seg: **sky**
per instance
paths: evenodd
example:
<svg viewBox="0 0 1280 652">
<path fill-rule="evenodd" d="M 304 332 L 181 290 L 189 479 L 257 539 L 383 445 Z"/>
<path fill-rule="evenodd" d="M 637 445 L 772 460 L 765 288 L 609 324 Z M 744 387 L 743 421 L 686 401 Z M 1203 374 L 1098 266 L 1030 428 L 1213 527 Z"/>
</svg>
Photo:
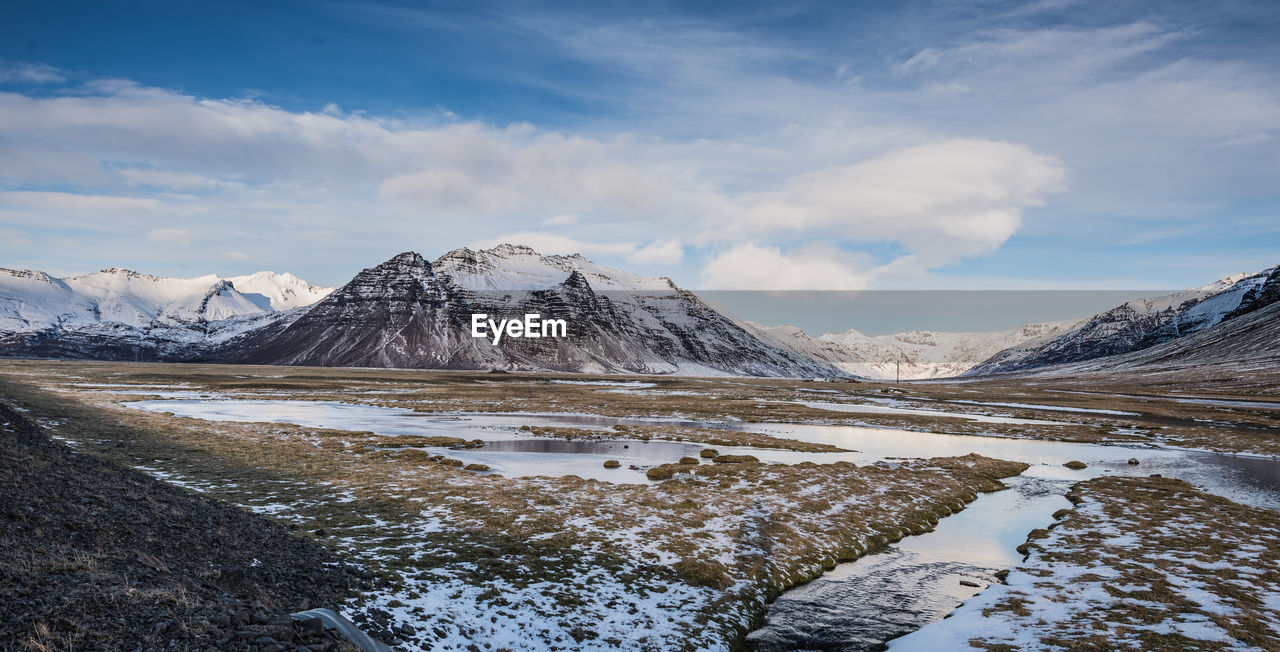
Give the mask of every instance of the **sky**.
<svg viewBox="0 0 1280 652">
<path fill-rule="evenodd" d="M 81 2 L 10 0 L 0 27 L 0 266 L 69 275 L 115 266 L 170 276 L 288 271 L 319 285 L 340 285 L 360 270 L 409 249 L 434 257 L 454 248 L 519 242 L 549 254 L 580 253 L 600 263 L 703 290 L 1175 289 L 1280 264 L 1280 6 L 1273 2 L 723 2 L 681 3 L 609 2 Z"/>
</svg>

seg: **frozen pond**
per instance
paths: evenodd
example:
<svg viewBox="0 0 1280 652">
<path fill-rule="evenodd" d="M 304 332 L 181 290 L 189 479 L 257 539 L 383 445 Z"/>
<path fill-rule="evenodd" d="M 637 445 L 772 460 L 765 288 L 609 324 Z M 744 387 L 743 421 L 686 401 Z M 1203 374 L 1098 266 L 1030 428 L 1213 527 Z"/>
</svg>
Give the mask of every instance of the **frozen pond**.
<svg viewBox="0 0 1280 652">
<path fill-rule="evenodd" d="M 636 418 L 554 413 L 421 413 L 406 409 L 321 401 L 197 398 L 187 395 L 179 398 L 125 402 L 127 407 L 207 420 L 288 423 L 309 427 L 371 432 L 381 435 L 447 436 L 487 442 L 484 447 L 472 449 L 434 449 L 465 461 L 488 464 L 495 472 L 513 476 L 574 475 L 612 481 L 645 482 L 641 469 L 696 453 L 705 446 L 689 443 L 626 440 L 576 441 L 565 447 L 562 440 L 520 432 L 523 425 L 601 430 L 605 435 L 612 426 L 684 426 L 745 431 L 793 440 L 834 445 L 851 453 L 815 453 L 743 447 L 716 447 L 721 453 L 752 454 L 763 461 L 788 463 L 850 461 L 861 465 L 904 458 L 923 458 L 975 454 L 1032 464 L 1026 475 L 1075 481 L 1101 474 L 1161 474 L 1186 480 L 1238 502 L 1280 509 L 1280 464 L 1273 460 L 1211 453 L 1136 446 L 1104 445 L 989 436 L 941 434 L 871 427 L 774 423 L 708 422 L 661 418 Z M 1090 465 L 1085 471 L 1072 471 L 1061 466 L 1072 459 Z M 622 469 L 604 470 L 602 465 L 607 458 L 620 460 Z M 1131 457 L 1141 462 L 1136 467 L 1126 463 Z M 544 443 L 512 444 L 513 440 Z"/>
<path fill-rule="evenodd" d="M 1093 408 L 1087 408 L 1011 402 L 989 402 L 966 400 L 949 400 L 948 403 L 996 407 L 1007 407 L 1039 410 L 1111 415 L 1136 416 L 1140 414 L 1136 412 Z"/>
<path fill-rule="evenodd" d="M 1032 465 L 1022 476 L 1008 480 L 1010 490 L 982 496 L 963 511 L 942 520 L 935 531 L 905 539 L 882 552 L 836 568 L 814 582 L 785 593 L 769 609 L 766 625 L 750 635 L 749 642 L 763 650 L 858 650 L 882 648 L 886 641 L 937 620 L 981 589 L 960 584 L 961 580 L 982 586 L 993 582 L 995 571 L 1014 566 L 1021 557 L 1015 551 L 1031 529 L 1051 524 L 1053 512 L 1069 505 L 1064 496 L 1073 482 L 1105 474 L 1158 474 L 1183 479 L 1238 502 L 1280 510 L 1280 462 L 1272 459 L 1128 445 L 1104 445 L 989 436 L 953 435 L 866 427 L 776 423 L 704 422 L 659 418 L 625 418 L 578 414 L 458 414 L 418 413 L 406 409 L 313 401 L 226 399 L 180 395 L 168 399 L 127 402 L 127 407 L 210 420 L 293 423 L 302 426 L 398 435 L 449 436 L 486 442 L 483 447 L 471 449 L 432 449 L 470 463 L 486 464 L 496 473 L 513 476 L 572 475 L 616 482 L 645 482 L 644 468 L 696 454 L 704 446 L 692 443 L 606 439 L 589 441 L 537 436 L 518 430 L 523 425 L 607 430 L 616 425 L 671 425 L 745 431 L 802 441 L 831 444 L 851 451 L 842 453 L 810 453 L 768 449 L 716 447 L 723 453 L 751 454 L 766 462 L 849 461 L 859 464 L 975 453 Z M 1087 468 L 1076 472 L 1061 466 L 1072 459 L 1087 463 Z M 620 460 L 620 469 L 603 469 L 604 460 Z"/>
<path fill-rule="evenodd" d="M 1115 394 L 1111 396 L 1139 399 L 1146 401 L 1169 401 L 1188 404 L 1267 409 L 1280 410 L 1280 401 L 1258 401 L 1239 399 L 1228 399 L 1204 397 L 1177 395 L 1151 395 Z M 1099 395 L 1098 392 L 1063 390 L 1048 390 L 1053 392 L 1090 395 Z"/>
<path fill-rule="evenodd" d="M 557 476 L 574 475 L 606 481 L 637 483 L 647 482 L 643 471 L 648 467 L 677 460 L 684 456 L 697 456 L 703 445 L 685 443 L 629 440 L 567 440 L 532 435 L 518 430 L 522 425 L 607 430 L 613 426 L 671 425 L 705 427 L 707 423 L 670 419 L 632 419 L 572 414 L 476 413 L 471 414 L 421 413 L 406 409 L 321 401 L 230 399 L 184 396 L 174 398 L 125 402 L 126 407 L 212 421 L 287 423 L 308 427 L 334 429 L 397 436 L 441 436 L 484 441 L 484 447 L 469 449 L 429 447 L 425 450 L 489 467 L 496 473 L 512 476 Z M 604 469 L 604 461 L 619 460 L 621 468 Z M 714 427 L 731 428 L 734 424 L 714 424 Z"/>
<path fill-rule="evenodd" d="M 809 401 L 797 402 L 811 408 L 842 412 L 922 416 L 963 419 L 981 423 L 1024 425 L 1060 425 L 1064 422 L 1036 420 L 1012 417 L 950 412 L 906 407 L 861 403 L 840 403 Z"/>
</svg>

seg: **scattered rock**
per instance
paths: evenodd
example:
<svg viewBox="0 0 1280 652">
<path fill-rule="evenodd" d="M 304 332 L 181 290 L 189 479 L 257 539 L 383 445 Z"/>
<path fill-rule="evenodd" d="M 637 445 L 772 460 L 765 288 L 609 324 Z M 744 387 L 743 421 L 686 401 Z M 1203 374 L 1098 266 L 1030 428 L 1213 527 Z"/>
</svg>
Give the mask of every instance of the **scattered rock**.
<svg viewBox="0 0 1280 652">
<path fill-rule="evenodd" d="M 617 460 L 606 460 L 603 464 L 603 468 L 616 468 L 620 467 L 620 462 Z"/>
<path fill-rule="evenodd" d="M 708 459 L 717 457 L 719 453 L 716 449 L 707 448 L 700 451 L 699 456 L 705 459 Z"/>
<path fill-rule="evenodd" d="M 682 465 L 697 465 L 701 462 L 696 458 L 690 457 L 681 457 L 678 463 Z"/>
<path fill-rule="evenodd" d="M 315 637 L 323 635 L 325 628 L 323 619 L 313 617 L 297 621 L 296 620 L 295 627 L 304 637 Z"/>
<path fill-rule="evenodd" d="M 1087 464 L 1083 462 L 1077 460 L 1073 460 L 1064 464 L 1063 466 L 1070 469 L 1075 470 L 1079 470 L 1087 468 Z"/>
<path fill-rule="evenodd" d="M 334 643 L 322 631 L 319 638 L 301 641 L 287 614 L 309 608 L 341 605 L 352 591 L 366 584 L 360 573 L 320 544 L 272 520 L 86 454 L 74 452 L 7 404 L 14 393 L 30 392 L 0 380 L 0 423 L 9 422 L 0 442 L 0 510 L 0 650 L 30 639 L 34 623 L 48 623 L 57 636 L 48 649 L 137 650 L 180 649 L 285 650 L 316 642 L 322 650 Z M 104 435 L 126 439 L 134 434 L 130 427 L 97 413 L 83 416 L 69 408 L 69 414 Z M 156 599 L 182 590 L 182 600 Z M 40 537 L 36 525 L 57 536 Z M 134 591 L 121 591 L 122 577 Z M 29 559 L 45 559 L 49 562 L 33 566 Z"/>
<path fill-rule="evenodd" d="M 135 554 L 137 559 L 144 565 L 160 572 L 166 573 L 170 572 L 166 564 L 158 558 L 150 554 L 140 551 L 136 551 Z"/>
<path fill-rule="evenodd" d="M 1139 460 L 1136 458 L 1129 458 L 1128 463 L 1130 465 L 1135 465 L 1133 466 L 1139 465 Z"/>
<path fill-rule="evenodd" d="M 489 471 L 490 467 L 484 464 L 476 463 L 472 463 L 467 465 L 463 468 L 468 471 L 474 471 L 478 472 Z"/>
<path fill-rule="evenodd" d="M 672 478 L 675 473 L 675 469 L 670 465 L 662 465 L 664 466 L 653 467 L 647 470 L 646 477 L 651 480 L 664 480 Z"/>
<path fill-rule="evenodd" d="M 968 580 L 962 579 L 958 581 L 960 585 L 963 586 L 975 588 L 980 588 L 981 584 Z"/>
</svg>

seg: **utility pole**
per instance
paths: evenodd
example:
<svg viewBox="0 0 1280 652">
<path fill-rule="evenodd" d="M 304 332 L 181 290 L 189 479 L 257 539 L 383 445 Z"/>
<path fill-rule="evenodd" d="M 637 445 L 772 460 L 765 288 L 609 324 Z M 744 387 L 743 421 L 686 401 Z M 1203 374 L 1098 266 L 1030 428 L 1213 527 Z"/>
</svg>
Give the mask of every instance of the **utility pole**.
<svg viewBox="0 0 1280 652">
<path fill-rule="evenodd" d="M 900 368 L 901 360 L 897 359 L 895 362 L 896 366 L 896 373 L 895 384 L 900 384 Z"/>
</svg>

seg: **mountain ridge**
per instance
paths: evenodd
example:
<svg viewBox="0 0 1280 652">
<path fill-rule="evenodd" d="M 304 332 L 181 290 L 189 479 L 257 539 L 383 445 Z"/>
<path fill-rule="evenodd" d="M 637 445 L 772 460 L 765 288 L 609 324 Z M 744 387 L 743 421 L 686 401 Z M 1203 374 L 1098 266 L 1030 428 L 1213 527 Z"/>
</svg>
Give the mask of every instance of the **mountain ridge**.
<svg viewBox="0 0 1280 652">
<path fill-rule="evenodd" d="M 1280 301 L 1280 265 L 1259 272 L 1233 275 L 1206 285 L 1161 296 L 1130 301 L 1086 319 L 1079 326 L 1048 341 L 1014 346 L 999 352 L 963 374 L 973 376 L 1021 372 L 1126 354 L 1147 349 L 1197 333 Z"/>
<path fill-rule="evenodd" d="M 487 250 L 455 249 L 430 262 L 417 252 L 404 252 L 379 265 L 364 270 L 282 330 L 264 328 L 245 333 L 228 343 L 230 361 L 255 363 L 467 369 L 551 370 L 602 373 L 688 373 L 781 376 L 808 376 L 838 373 L 834 368 L 756 338 L 697 297 L 664 278 L 651 279 L 598 265 L 580 256 L 543 256 L 526 246 L 502 245 Z M 507 339 L 496 345 L 470 334 L 470 315 L 479 313 L 507 316 L 534 314 L 567 321 L 570 331 L 566 339 Z"/>
<path fill-rule="evenodd" d="M 542 370 L 571 372 L 816 377 L 847 376 L 907 380 L 1026 372 L 1153 349 L 1267 309 L 1280 300 L 1280 267 L 1228 277 L 1198 288 L 1131 301 L 1084 319 L 1032 324 L 994 332 L 949 332 L 918 330 L 870 337 L 854 329 L 812 337 L 794 326 L 766 327 L 725 314 L 666 277 L 646 277 L 596 264 L 580 255 L 544 255 L 526 246 L 505 244 L 485 249 L 456 248 L 431 260 L 410 250 L 360 272 L 340 288 L 317 288 L 288 273 L 263 272 L 233 277 L 207 275 L 184 279 L 154 276 L 119 267 L 60 279 L 40 271 L 0 269 L 0 354 L 90 358 L 425 368 Z M 566 340 L 506 338 L 497 347 L 470 335 L 470 316 L 479 312 L 501 319 L 535 313 L 573 325 Z M 1212 342 L 1199 344 L 1198 355 L 1211 348 Z"/>
</svg>

